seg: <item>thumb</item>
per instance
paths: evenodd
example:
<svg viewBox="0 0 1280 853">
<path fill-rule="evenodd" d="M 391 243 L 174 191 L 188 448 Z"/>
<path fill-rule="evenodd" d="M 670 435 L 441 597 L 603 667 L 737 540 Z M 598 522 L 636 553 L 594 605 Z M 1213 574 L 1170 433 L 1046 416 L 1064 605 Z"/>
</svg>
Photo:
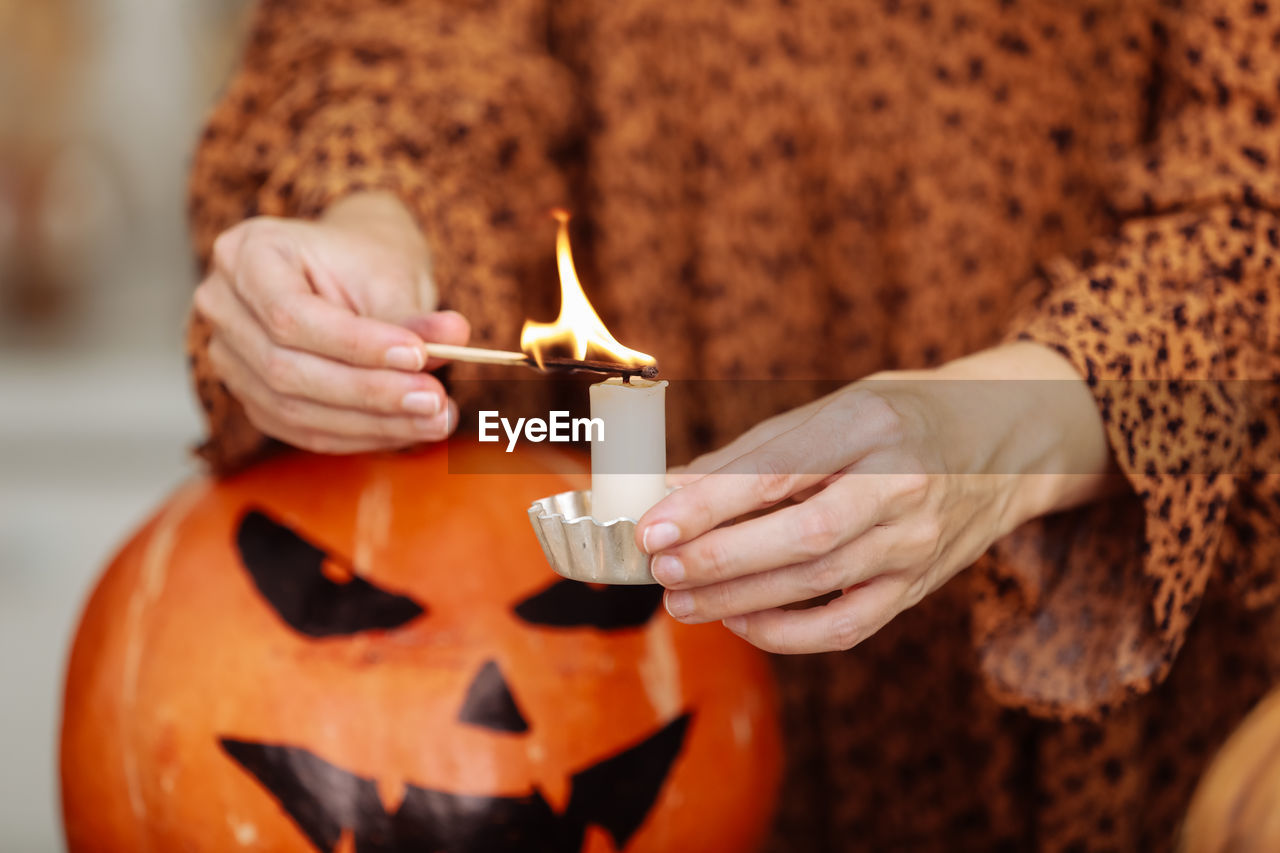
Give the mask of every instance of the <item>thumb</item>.
<svg viewBox="0 0 1280 853">
<path fill-rule="evenodd" d="M 470 337 L 470 324 L 464 316 L 454 311 L 441 311 L 411 317 L 402 321 L 401 325 L 418 335 L 424 341 L 430 343 L 441 343 L 455 345 L 465 345 Z M 425 367 L 429 370 L 434 369 L 447 362 L 439 359 L 431 359 Z"/>
</svg>

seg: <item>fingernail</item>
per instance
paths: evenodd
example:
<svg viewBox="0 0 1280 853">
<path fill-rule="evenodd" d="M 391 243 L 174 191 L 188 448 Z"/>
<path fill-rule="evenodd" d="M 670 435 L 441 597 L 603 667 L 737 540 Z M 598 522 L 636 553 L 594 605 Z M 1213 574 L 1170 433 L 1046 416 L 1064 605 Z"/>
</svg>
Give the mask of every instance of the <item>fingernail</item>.
<svg viewBox="0 0 1280 853">
<path fill-rule="evenodd" d="M 669 614 L 676 619 L 682 619 L 693 613 L 694 605 L 692 594 L 685 591 L 673 591 L 667 593 L 665 598 L 666 608 Z"/>
<path fill-rule="evenodd" d="M 437 415 L 441 410 L 442 405 L 439 393 L 423 391 L 414 391 L 406 394 L 402 399 L 402 407 L 405 411 L 420 415 L 429 416 Z"/>
<path fill-rule="evenodd" d="M 746 628 L 746 617 L 740 615 L 726 618 L 721 622 L 727 629 L 736 634 L 742 634 Z"/>
<path fill-rule="evenodd" d="M 422 435 L 429 438 L 433 438 L 447 434 L 447 417 L 443 418 L 438 416 L 430 418 L 422 417 L 417 417 L 413 419 L 413 423 L 414 429 Z"/>
<path fill-rule="evenodd" d="M 660 584 L 667 585 L 681 583 L 685 578 L 685 570 L 681 560 L 676 557 L 664 555 L 654 558 L 651 570 L 654 577 Z"/>
<path fill-rule="evenodd" d="M 402 346 L 396 346 L 387 350 L 384 357 L 386 366 L 393 369 L 411 371 L 419 371 L 424 367 L 423 353 L 417 348 Z"/>
<path fill-rule="evenodd" d="M 680 537 L 680 532 L 675 524 L 668 522 L 660 522 L 647 527 L 643 533 L 642 542 L 646 553 L 653 554 L 677 542 Z"/>
</svg>

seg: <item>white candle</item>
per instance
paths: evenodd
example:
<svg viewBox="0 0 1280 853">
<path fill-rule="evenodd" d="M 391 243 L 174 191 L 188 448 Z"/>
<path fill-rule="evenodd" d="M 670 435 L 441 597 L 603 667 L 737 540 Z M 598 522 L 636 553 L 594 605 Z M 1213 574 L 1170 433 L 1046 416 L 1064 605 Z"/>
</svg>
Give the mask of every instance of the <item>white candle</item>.
<svg viewBox="0 0 1280 853">
<path fill-rule="evenodd" d="M 615 377 L 589 387 L 591 416 L 603 421 L 603 440 L 593 440 L 591 444 L 592 478 L 591 515 L 599 523 L 623 518 L 637 520 L 666 494 L 665 399 L 666 380 L 650 381 L 633 377 L 628 384 Z"/>
</svg>

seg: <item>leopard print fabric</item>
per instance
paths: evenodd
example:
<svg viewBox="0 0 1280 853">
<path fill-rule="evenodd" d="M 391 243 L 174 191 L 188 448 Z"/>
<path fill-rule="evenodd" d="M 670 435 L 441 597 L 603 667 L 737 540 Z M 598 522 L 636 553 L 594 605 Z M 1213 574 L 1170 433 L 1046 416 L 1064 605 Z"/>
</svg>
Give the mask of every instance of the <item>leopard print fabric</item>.
<svg viewBox="0 0 1280 853">
<path fill-rule="evenodd" d="M 412 208 L 431 244 L 442 301 L 471 318 L 479 345 L 513 346 L 524 318 L 553 316 L 550 206 L 576 211 L 575 254 L 596 306 L 620 341 L 658 356 L 672 384 L 698 379 L 849 380 L 881 369 L 931 366 L 1007 339 L 1039 340 L 1069 357 L 1092 387 L 1129 495 L 1026 525 L 953 582 L 852 652 L 779 660 L 792 762 L 772 850 L 1168 850 L 1193 783 L 1213 749 L 1280 672 L 1277 566 L 1280 511 L 1280 317 L 1280 53 L 1280 4 L 1234 0 L 1100 2 L 772 0 L 673 3 L 662 0 L 266 0 L 259 9 L 243 65 L 208 123 L 192 172 L 191 215 L 202 261 L 218 232 L 253 214 L 312 217 L 338 197 L 364 188 L 394 191 Z M 189 329 L 195 377 L 212 429 L 205 457 L 222 470 L 248 461 L 263 444 L 206 363 L 207 330 L 196 320 Z M 767 399 L 672 407 L 668 421 L 674 461 L 728 439 L 771 407 Z"/>
</svg>

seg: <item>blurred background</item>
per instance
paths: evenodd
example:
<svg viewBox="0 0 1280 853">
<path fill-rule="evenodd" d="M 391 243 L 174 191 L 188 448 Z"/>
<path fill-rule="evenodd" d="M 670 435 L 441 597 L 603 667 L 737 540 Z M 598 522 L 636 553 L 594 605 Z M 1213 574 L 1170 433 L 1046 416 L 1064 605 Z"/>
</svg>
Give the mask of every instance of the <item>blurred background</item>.
<svg viewBox="0 0 1280 853">
<path fill-rule="evenodd" d="M 57 803 L 56 749 L 62 670 L 76 620 L 96 574 L 115 548 L 175 484 L 195 471 L 189 452 L 201 432 L 182 354 L 182 323 L 195 275 L 186 240 L 184 210 L 186 169 L 199 125 L 234 65 L 246 18 L 247 0 L 0 0 L 0 850 L 33 853 L 63 849 Z"/>
</svg>

